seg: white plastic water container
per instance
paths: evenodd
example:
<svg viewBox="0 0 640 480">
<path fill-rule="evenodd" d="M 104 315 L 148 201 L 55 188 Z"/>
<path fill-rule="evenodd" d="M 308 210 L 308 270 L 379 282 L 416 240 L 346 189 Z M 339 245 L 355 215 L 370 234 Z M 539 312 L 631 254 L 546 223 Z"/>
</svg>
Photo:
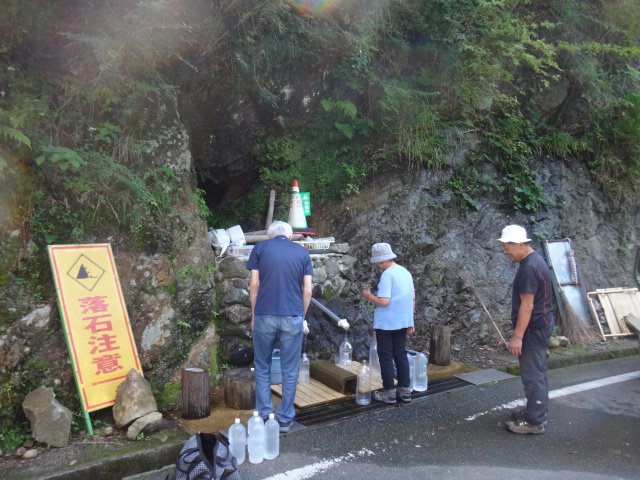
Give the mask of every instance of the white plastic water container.
<svg viewBox="0 0 640 480">
<path fill-rule="evenodd" d="M 419 351 L 414 357 L 414 373 L 413 390 L 422 392 L 427 390 L 428 386 L 427 363 L 427 358 L 425 354 Z"/>
<path fill-rule="evenodd" d="M 251 463 L 258 464 L 263 461 L 265 453 L 265 427 L 262 418 L 254 415 L 250 421 L 248 444 L 248 448 L 249 460 Z"/>
<path fill-rule="evenodd" d="M 369 405 L 371 402 L 371 371 L 368 365 L 367 360 L 362 360 L 362 363 L 357 373 L 356 403 L 360 405 Z"/>
<path fill-rule="evenodd" d="M 340 353 L 340 366 L 345 369 L 351 371 L 352 357 L 352 350 L 353 352 L 352 346 L 346 338 L 345 339 L 340 346 L 339 355 Z"/>
<path fill-rule="evenodd" d="M 309 359 L 305 353 L 303 353 L 300 364 L 299 372 L 298 377 L 298 383 L 301 385 L 308 385 L 310 382 L 310 363 Z"/>
<path fill-rule="evenodd" d="M 280 440 L 279 424 L 273 413 L 269 414 L 269 418 L 265 424 L 265 443 L 264 458 L 268 460 L 274 460 L 279 454 L 279 438 Z"/>
<path fill-rule="evenodd" d="M 381 376 L 380 366 L 378 353 L 377 348 L 377 342 L 374 336 L 370 346 L 369 364 L 371 372 L 371 378 L 380 378 Z"/>
<path fill-rule="evenodd" d="M 261 422 L 262 420 L 261 416 L 260 418 L 259 416 L 259 412 L 258 411 L 254 411 L 252 417 L 248 420 L 247 425 L 247 435 L 251 435 L 252 429 L 256 426 L 254 425 L 256 424 L 252 423 L 257 417 Z"/>
<path fill-rule="evenodd" d="M 246 442 L 247 444 L 246 431 L 244 425 L 240 423 L 240 419 L 236 418 L 234 423 L 229 428 L 229 448 L 231 453 L 236 459 L 239 465 L 245 461 L 246 455 Z"/>
</svg>

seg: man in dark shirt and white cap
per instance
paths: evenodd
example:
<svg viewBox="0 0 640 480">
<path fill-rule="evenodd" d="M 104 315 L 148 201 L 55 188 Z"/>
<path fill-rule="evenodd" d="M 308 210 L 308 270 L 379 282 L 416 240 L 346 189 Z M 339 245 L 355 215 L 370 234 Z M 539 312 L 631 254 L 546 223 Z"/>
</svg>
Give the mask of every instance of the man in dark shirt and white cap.
<svg viewBox="0 0 640 480">
<path fill-rule="evenodd" d="M 502 230 L 502 237 L 498 240 L 502 243 L 504 252 L 512 262 L 519 262 L 519 267 L 513 283 L 511 320 L 514 328 L 514 332 L 508 346 L 510 353 L 518 356 L 522 383 L 524 387 L 527 403 L 524 409 L 516 409 L 512 410 L 513 420 L 506 423 L 507 429 L 516 434 L 544 434 L 547 421 L 548 399 L 547 348 L 554 324 L 554 320 L 551 308 L 552 286 L 549 266 L 541 256 L 529 246 L 526 229 L 518 225 L 509 225 Z"/>
</svg>

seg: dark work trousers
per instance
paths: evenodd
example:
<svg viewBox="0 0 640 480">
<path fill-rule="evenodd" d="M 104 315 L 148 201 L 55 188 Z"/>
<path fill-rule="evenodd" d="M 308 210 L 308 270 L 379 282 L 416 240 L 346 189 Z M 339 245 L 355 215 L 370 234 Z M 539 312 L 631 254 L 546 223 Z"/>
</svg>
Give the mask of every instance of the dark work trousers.
<svg viewBox="0 0 640 480">
<path fill-rule="evenodd" d="M 397 371 L 398 387 L 408 388 L 410 385 L 410 369 L 406 349 L 406 344 L 407 328 L 395 330 L 387 330 L 375 329 L 382 382 L 384 390 L 394 390 L 394 367 L 393 362 L 395 361 Z"/>
<path fill-rule="evenodd" d="M 541 348 L 540 347 L 523 350 L 519 358 L 521 380 L 523 384 L 527 402 L 526 406 L 523 412 L 526 420 L 532 425 L 540 425 L 546 418 L 549 400 L 548 394 L 547 353 L 547 347 Z"/>
</svg>

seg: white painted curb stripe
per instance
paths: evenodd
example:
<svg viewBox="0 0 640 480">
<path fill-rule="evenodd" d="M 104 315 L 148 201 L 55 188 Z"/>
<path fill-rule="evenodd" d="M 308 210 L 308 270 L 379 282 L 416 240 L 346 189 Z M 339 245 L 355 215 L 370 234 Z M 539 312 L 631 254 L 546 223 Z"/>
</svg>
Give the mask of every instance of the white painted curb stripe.
<svg viewBox="0 0 640 480">
<path fill-rule="evenodd" d="M 351 460 L 357 457 L 369 456 L 374 454 L 372 450 L 364 449 L 354 453 L 350 453 L 333 459 L 324 460 L 316 463 L 281 473 L 264 479 L 265 480 L 302 480 L 310 478 L 317 474 L 326 470 L 344 461 Z"/>
<path fill-rule="evenodd" d="M 549 398 L 552 399 L 601 387 L 630 380 L 636 378 L 640 378 L 640 371 L 637 371 L 601 379 L 559 389 L 549 392 Z M 474 420 L 479 417 L 497 410 L 508 409 L 512 409 L 517 407 L 526 405 L 526 399 L 520 399 L 495 407 L 490 410 L 467 417 L 465 420 L 470 421 Z"/>
</svg>

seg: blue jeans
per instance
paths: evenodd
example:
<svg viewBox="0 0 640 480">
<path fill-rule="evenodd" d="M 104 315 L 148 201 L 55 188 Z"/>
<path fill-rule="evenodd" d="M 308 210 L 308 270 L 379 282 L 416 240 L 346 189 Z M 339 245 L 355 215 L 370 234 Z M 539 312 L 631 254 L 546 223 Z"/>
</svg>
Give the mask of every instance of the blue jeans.
<svg viewBox="0 0 640 480">
<path fill-rule="evenodd" d="M 280 357 L 282 377 L 282 400 L 276 412 L 276 418 L 279 422 L 288 423 L 292 421 L 295 416 L 294 403 L 296 392 L 303 336 L 303 316 L 296 316 L 255 315 L 253 337 L 256 396 L 256 409 L 262 418 L 267 418 L 273 411 L 271 388 L 271 372 L 272 354 L 279 336 L 280 343 Z"/>
<path fill-rule="evenodd" d="M 382 381 L 384 390 L 394 390 L 394 374 L 393 362 L 395 361 L 397 371 L 398 387 L 408 388 L 410 385 L 410 380 L 409 376 L 410 370 L 406 349 L 406 344 L 407 328 L 395 330 L 387 330 L 375 329 L 376 338 Z"/>
<path fill-rule="evenodd" d="M 540 425 L 546 418 L 549 400 L 548 394 L 547 353 L 547 347 L 543 348 L 535 348 L 523 350 L 519 358 L 521 380 L 523 384 L 527 401 L 526 407 L 523 412 L 526 420 L 533 425 Z"/>
</svg>

